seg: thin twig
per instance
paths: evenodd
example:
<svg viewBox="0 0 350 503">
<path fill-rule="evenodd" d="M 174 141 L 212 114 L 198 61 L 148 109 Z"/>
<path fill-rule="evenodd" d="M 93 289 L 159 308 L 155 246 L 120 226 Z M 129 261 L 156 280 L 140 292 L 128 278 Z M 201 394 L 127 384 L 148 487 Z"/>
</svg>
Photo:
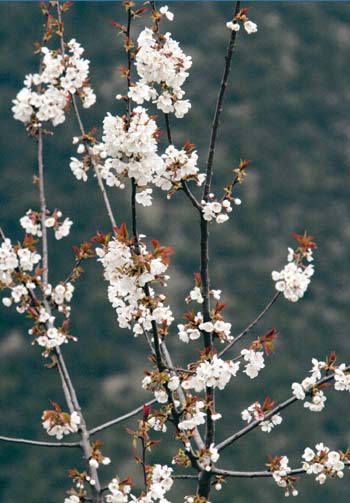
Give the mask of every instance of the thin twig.
<svg viewBox="0 0 350 503">
<path fill-rule="evenodd" d="M 180 474 L 176 475 L 172 475 L 171 478 L 174 479 L 184 479 L 182 480 L 191 479 L 198 479 L 198 475 L 183 474 Z"/>
<path fill-rule="evenodd" d="M 274 472 L 268 471 L 246 471 L 248 472 L 240 471 L 236 471 L 221 469 L 214 468 L 212 471 L 213 474 L 220 475 L 227 477 L 250 478 L 272 477 Z M 287 475 L 290 476 L 306 473 L 306 471 L 302 468 L 299 468 L 288 471 Z"/>
<path fill-rule="evenodd" d="M 228 78 L 230 71 L 232 58 L 235 48 L 235 44 L 237 32 L 232 30 L 225 60 L 225 65 L 222 78 L 214 115 L 211 131 L 210 143 L 207 161 L 207 173 L 206 180 L 203 192 L 203 199 L 207 202 L 211 188 L 211 184 L 213 172 L 213 163 L 215 151 L 218 130 L 220 122 L 220 117 L 223 110 L 223 102 L 227 86 Z M 236 4 L 234 16 L 240 11 L 240 1 L 237 1 Z"/>
<path fill-rule="evenodd" d="M 46 201 L 45 196 L 44 177 L 43 154 L 43 139 L 41 126 L 38 131 L 38 149 L 37 153 L 38 157 L 39 188 L 40 207 L 41 215 L 42 239 L 43 268 L 43 280 L 46 285 L 48 284 L 48 247 L 47 232 L 47 228 L 45 224 L 46 216 Z"/>
<path fill-rule="evenodd" d="M 112 228 L 115 229 L 116 227 L 116 223 L 107 193 L 104 184 L 103 180 L 98 168 L 98 165 L 95 159 L 94 154 L 90 146 L 85 143 L 85 148 L 88 155 L 91 161 L 99 187 L 102 193 L 108 216 L 111 223 Z M 73 106 L 79 127 L 82 136 L 85 136 L 85 132 L 82 121 L 80 115 L 76 100 L 75 95 L 72 95 L 72 100 Z"/>
<path fill-rule="evenodd" d="M 220 117 L 223 110 L 223 102 L 230 70 L 231 62 L 234 51 L 237 32 L 232 31 L 225 59 L 225 65 L 218 96 L 211 130 L 211 134 L 207 161 L 206 176 L 206 180 L 203 191 L 203 200 L 208 201 L 213 173 L 213 163 Z M 200 229 L 201 234 L 200 251 L 200 264 L 201 286 L 203 301 L 202 308 L 203 322 L 210 321 L 210 300 L 209 291 L 210 287 L 209 270 L 209 226 L 207 221 L 205 221 L 201 212 Z M 211 477 L 210 473 L 203 472 L 200 477 L 197 490 L 199 496 L 207 498 L 210 492 L 210 481 Z M 215 441 L 215 423 L 212 419 L 211 411 L 208 409 L 206 421 L 206 439 L 205 441 L 207 448 Z M 212 334 L 204 331 L 203 334 L 205 348 L 210 352 L 212 349 Z M 206 392 L 207 401 L 210 400 L 215 408 L 215 391 L 207 387 Z M 240 1 L 236 2 L 234 17 L 239 12 L 240 6 Z"/>
<path fill-rule="evenodd" d="M 0 436 L 0 441 L 15 443 L 22 444 L 26 444 L 35 446 L 50 447 L 66 447 L 70 448 L 77 447 L 81 447 L 81 443 L 79 442 L 51 442 L 39 441 L 28 439 L 18 438 L 12 437 Z"/>
<path fill-rule="evenodd" d="M 138 413 L 143 411 L 144 405 L 148 406 L 151 405 L 156 402 L 156 398 L 152 400 L 147 402 L 143 405 L 123 415 L 118 417 L 89 430 L 90 437 L 91 436 L 92 436 L 99 432 L 111 427 L 124 421 L 138 414 Z"/>
<path fill-rule="evenodd" d="M 277 292 L 274 296 L 253 321 L 239 334 L 219 353 L 219 357 L 221 357 L 230 349 L 254 327 L 265 315 L 276 301 L 280 295 L 280 292 Z"/>
<path fill-rule="evenodd" d="M 184 192 L 187 196 L 194 207 L 201 213 L 202 209 L 201 205 L 200 204 L 190 189 L 186 181 L 182 180 L 181 184 Z M 169 118 L 169 114 L 164 113 L 164 115 L 166 127 L 167 134 L 168 144 L 171 145 L 173 144 L 171 131 Z"/>
</svg>

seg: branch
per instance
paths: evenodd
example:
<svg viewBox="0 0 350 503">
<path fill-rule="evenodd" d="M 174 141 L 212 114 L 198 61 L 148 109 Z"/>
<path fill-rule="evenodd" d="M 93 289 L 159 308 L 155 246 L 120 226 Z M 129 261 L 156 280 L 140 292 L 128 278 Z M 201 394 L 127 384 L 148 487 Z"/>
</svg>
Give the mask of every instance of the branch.
<svg viewBox="0 0 350 503">
<path fill-rule="evenodd" d="M 104 184 L 103 180 L 99 171 L 92 149 L 85 143 L 84 143 L 86 151 L 91 161 L 98 183 L 100 189 L 102 193 L 104 202 L 111 225 L 113 229 L 116 227 L 116 223 L 111 206 Z M 79 127 L 82 136 L 85 136 L 85 132 L 76 101 L 75 95 L 72 95 L 72 100 L 73 106 Z"/>
<path fill-rule="evenodd" d="M 39 441 L 28 439 L 9 437 L 4 436 L 0 436 L 0 441 L 15 443 L 21 444 L 25 444 L 37 446 L 48 447 L 81 447 L 81 443 L 79 442 L 51 442 Z"/>
<path fill-rule="evenodd" d="M 190 189 L 186 181 L 182 180 L 181 184 L 184 192 L 189 199 L 193 206 L 201 213 L 202 209 L 201 205 L 200 204 Z M 169 114 L 164 113 L 164 115 L 166 127 L 167 134 L 168 144 L 171 145 L 173 144 L 170 125 L 169 116 Z"/>
<path fill-rule="evenodd" d="M 225 65 L 218 96 L 212 125 L 210 143 L 207 161 L 207 175 L 203 193 L 203 199 L 207 201 L 211 188 L 213 162 L 214 158 L 217 137 L 218 129 L 220 122 L 220 117 L 223 110 L 223 102 L 228 80 L 232 58 L 235 48 L 235 44 L 237 33 L 236 31 L 232 31 L 225 59 Z M 240 1 L 237 1 L 236 4 L 234 16 L 240 11 Z"/>
<path fill-rule="evenodd" d="M 212 472 L 213 474 L 220 475 L 227 477 L 249 478 L 268 477 L 272 477 L 274 472 L 268 471 L 253 471 L 249 472 L 225 470 L 226 469 L 213 469 Z M 296 475 L 306 473 L 306 471 L 302 468 L 298 468 L 292 470 L 287 473 L 287 475 Z"/>
<path fill-rule="evenodd" d="M 152 400 L 147 402 L 143 405 L 125 414 L 100 425 L 90 430 L 89 431 L 90 436 L 94 435 L 99 432 L 111 427 L 124 421 L 138 414 L 138 413 L 143 411 L 144 405 L 151 405 L 156 402 L 156 398 Z"/>
<path fill-rule="evenodd" d="M 239 334 L 219 353 L 219 357 L 221 357 L 252 329 L 265 315 L 276 301 L 280 295 L 280 292 L 277 292 L 274 296 L 254 320 Z"/>
<path fill-rule="evenodd" d="M 171 478 L 174 479 L 198 479 L 198 477 L 197 475 L 183 474 L 180 474 L 176 475 L 172 475 Z"/>
<path fill-rule="evenodd" d="M 203 192 L 203 200 L 207 201 L 210 193 L 213 170 L 213 163 L 220 117 L 223 110 L 223 102 L 230 70 L 231 62 L 235 46 L 237 32 L 232 30 L 225 60 L 225 65 L 218 96 L 212 125 L 210 142 L 207 161 L 206 180 Z M 200 264 L 201 286 L 203 301 L 202 308 L 203 322 L 210 321 L 210 300 L 209 291 L 210 287 L 209 270 L 209 226 L 207 221 L 203 219 L 203 214 L 201 211 L 200 230 L 201 235 L 200 244 Z M 210 481 L 211 477 L 210 473 L 204 472 L 200 474 L 197 491 L 199 496 L 207 498 L 210 492 Z M 205 442 L 207 449 L 215 439 L 215 423 L 212 419 L 211 411 L 208 409 L 206 421 L 206 435 Z M 212 351 L 212 334 L 203 331 L 204 345 L 206 350 Z M 215 391 L 207 387 L 206 390 L 206 397 L 207 401 L 211 401 L 215 408 Z M 234 17 L 239 12 L 240 6 L 240 1 L 236 2 Z"/>
<path fill-rule="evenodd" d="M 254 421 L 245 427 L 229 437 L 217 445 L 216 448 L 220 451 L 227 447 L 246 434 L 257 427 L 261 422 L 266 420 L 275 414 L 288 407 L 294 403 L 299 400 L 293 395 L 293 396 L 289 398 L 277 406 L 275 408 L 265 415 L 263 419 Z M 335 374 L 333 373 L 317 381 L 314 387 L 317 387 L 322 384 L 334 379 Z M 343 370 L 346 371 L 350 370 L 350 365 Z"/>
<path fill-rule="evenodd" d="M 43 142 L 42 131 L 41 126 L 38 131 L 38 153 L 37 151 L 38 159 L 39 187 L 40 208 L 41 214 L 42 240 L 43 268 L 44 268 L 43 275 L 44 284 L 48 285 L 48 251 L 47 230 L 45 222 L 46 210 L 46 204 L 44 182 L 43 150 Z"/>
</svg>

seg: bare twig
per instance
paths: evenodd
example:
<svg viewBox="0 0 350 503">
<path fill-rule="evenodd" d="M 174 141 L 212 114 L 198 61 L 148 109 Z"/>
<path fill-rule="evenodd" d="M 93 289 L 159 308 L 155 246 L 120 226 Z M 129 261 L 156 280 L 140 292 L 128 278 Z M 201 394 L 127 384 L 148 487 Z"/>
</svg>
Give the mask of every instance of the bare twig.
<svg viewBox="0 0 350 503">
<path fill-rule="evenodd" d="M 91 436 L 92 436 L 99 432 L 109 428 L 126 420 L 138 414 L 138 413 L 143 411 L 144 405 L 148 405 L 147 406 L 151 405 L 156 402 L 156 398 L 152 400 L 147 402 L 143 405 L 123 415 L 109 421 L 89 430 L 90 437 Z"/>
<path fill-rule="evenodd" d="M 12 437 L 0 436 L 0 441 L 7 442 L 22 444 L 26 444 L 35 446 L 50 447 L 57 447 L 55 448 L 64 447 L 72 448 L 77 447 L 81 447 L 81 443 L 79 442 L 51 442 L 39 441 L 28 439 L 18 438 Z"/>
<path fill-rule="evenodd" d="M 221 469 L 215 469 L 211 470 L 213 474 L 220 475 L 227 477 L 250 478 L 273 477 L 273 472 L 265 470 L 266 471 L 246 471 L 248 472 L 240 471 L 236 471 Z M 306 473 L 306 471 L 302 468 L 299 468 L 288 471 L 287 475 L 296 475 Z"/>
<path fill-rule="evenodd" d="M 198 479 L 198 475 L 182 474 L 176 474 L 171 476 L 172 479 L 180 479 L 184 480 L 189 479 Z"/>
<path fill-rule="evenodd" d="M 230 349 L 254 327 L 265 315 L 276 301 L 280 295 L 280 292 L 277 292 L 274 296 L 259 314 L 249 325 L 230 342 L 219 354 L 219 357 L 221 357 Z"/>
<path fill-rule="evenodd" d="M 223 103 L 227 85 L 233 55 L 235 48 L 235 44 L 237 33 L 236 31 L 232 31 L 225 59 L 225 65 L 218 96 L 211 130 L 211 135 L 207 161 L 207 175 L 203 193 L 203 199 L 207 201 L 211 188 L 211 184 L 213 171 L 213 163 L 215 151 L 218 130 L 220 122 L 220 117 L 223 110 Z M 240 1 L 237 1 L 235 9 L 234 16 L 240 11 Z"/>
</svg>

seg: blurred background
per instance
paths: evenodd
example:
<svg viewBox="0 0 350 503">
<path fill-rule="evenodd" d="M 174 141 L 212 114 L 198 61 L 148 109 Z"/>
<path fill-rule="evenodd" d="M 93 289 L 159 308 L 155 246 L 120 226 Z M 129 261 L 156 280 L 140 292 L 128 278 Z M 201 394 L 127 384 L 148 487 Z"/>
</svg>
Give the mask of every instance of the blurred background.
<svg viewBox="0 0 350 503">
<path fill-rule="evenodd" d="M 232 213 L 228 224 L 211 227 L 211 287 L 223 289 L 222 300 L 227 303 L 226 320 L 232 323 L 234 335 L 251 322 L 275 292 L 270 271 L 284 267 L 288 246 L 294 245 L 290 233 L 308 231 L 320 245 L 315 255 L 316 272 L 305 298 L 294 305 L 281 298 L 246 340 L 245 345 L 274 326 L 281 334 L 276 350 L 256 381 L 242 374 L 219 396 L 217 409 L 224 415 L 219 425 L 218 441 L 244 426 L 239 413 L 255 400 L 263 401 L 267 394 L 279 402 L 290 395 L 290 383 L 302 380 L 310 369 L 312 356 L 322 360 L 333 349 L 339 356 L 339 361 L 349 363 L 349 243 L 350 239 L 349 198 L 350 122 L 349 116 L 350 6 L 347 2 L 250 2 L 251 18 L 260 28 L 255 36 L 239 32 L 215 159 L 214 193 L 219 194 L 241 157 L 252 160 L 245 183 L 237 190 L 243 204 Z M 139 389 L 144 369 L 150 366 L 144 341 L 117 327 L 116 316 L 108 301 L 100 264 L 88 261 L 72 302 L 72 332 L 80 341 L 64 346 L 64 354 L 90 428 L 140 405 L 152 397 Z M 37 71 L 38 59 L 33 53 L 33 42 L 41 39 L 42 18 L 38 3 L 0 2 L 1 160 L 0 204 L 2 229 L 14 242 L 23 238 L 19 220 L 29 208 L 38 209 L 37 188 L 30 182 L 37 169 L 35 142 L 26 136 L 23 125 L 12 118 L 11 104 L 27 73 Z M 230 34 L 224 24 L 232 18 L 233 2 L 171 2 L 175 22 L 162 24 L 194 59 L 185 90 L 192 103 L 192 111 L 182 120 L 172 119 L 174 143 L 179 147 L 189 140 L 197 145 L 202 171 L 205 163 L 212 116 Z M 47 440 L 39 419 L 51 399 L 65 405 L 57 373 L 46 369 L 38 347 L 30 346 L 29 321 L 0 305 L 0 435 Z M 70 236 L 62 241 L 50 240 L 50 279 L 54 285 L 66 276 L 73 264 L 72 246 L 90 238 L 97 230 L 109 231 L 109 224 L 98 188 L 91 175 L 87 184 L 76 180 L 69 168 L 69 158 L 76 153 L 71 140 L 79 132 L 72 112 L 44 146 L 48 208 L 58 208 L 75 222 Z M 325 410 L 321 414 L 305 411 L 299 402 L 283 414 L 283 423 L 268 435 L 257 429 L 226 450 L 219 461 L 222 467 L 245 470 L 263 470 L 268 455 L 288 455 L 291 466 L 299 466 L 304 448 L 321 441 L 333 449 L 345 449 L 350 443 L 350 396 L 329 391 Z M 97 95 L 97 105 L 82 112 L 86 130 L 96 126 L 99 135 L 105 112 L 122 113 L 122 106 L 114 97 L 125 89 L 117 68 L 126 61 L 122 41 L 109 21 L 125 22 L 125 12 L 120 2 L 77 2 L 65 17 L 66 40 L 75 37 L 86 49 L 85 55 L 91 62 L 91 83 Z M 198 216 L 181 192 L 169 202 L 161 191 L 151 208 L 139 208 L 139 231 L 175 248 L 167 297 L 177 317 L 168 340 L 175 362 L 182 366 L 190 361 L 194 354 L 177 341 L 176 328 L 185 309 L 184 299 L 192 285 L 192 274 L 199 269 Z M 11 503 L 54 503 L 62 501 L 70 485 L 67 469 L 84 467 L 80 452 L 0 443 L 0 501 Z M 104 485 L 117 473 L 122 476 L 131 474 L 140 482 L 140 469 L 133 460 L 132 439 L 125 432 L 125 426 L 135 427 L 137 418 L 102 433 L 99 437 L 106 442 L 104 453 L 112 458 L 112 464 L 100 470 Z M 283 491 L 270 480 L 230 479 L 221 492 L 213 494 L 212 502 L 284 501 Z M 331 480 L 321 487 L 310 477 L 301 478 L 299 502 L 345 501 L 350 494 L 349 475 L 342 480 Z M 108 191 L 119 222 L 130 223 L 129 191 Z M 148 460 L 168 462 L 177 449 L 169 436 Z M 169 494 L 170 501 L 177 503 L 194 491 L 191 483 L 185 481 Z M 160 149 L 167 142 L 163 131 Z M 146 15 L 138 27 L 150 22 Z M 136 25 L 131 36 L 138 37 Z M 235 356 L 244 344 L 231 353 Z"/>
</svg>

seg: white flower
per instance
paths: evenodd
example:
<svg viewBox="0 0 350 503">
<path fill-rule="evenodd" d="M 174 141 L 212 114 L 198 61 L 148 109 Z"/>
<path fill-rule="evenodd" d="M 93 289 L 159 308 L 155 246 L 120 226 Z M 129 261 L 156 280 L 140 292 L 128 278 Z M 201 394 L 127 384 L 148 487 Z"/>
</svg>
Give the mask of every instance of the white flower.
<svg viewBox="0 0 350 503">
<path fill-rule="evenodd" d="M 168 383 L 168 387 L 171 391 L 175 391 L 179 388 L 180 382 L 179 378 L 176 376 L 172 376 L 169 381 Z"/>
<path fill-rule="evenodd" d="M 197 392 L 203 391 L 206 387 L 210 387 L 224 389 L 227 384 L 230 380 L 232 376 L 236 376 L 239 368 L 240 362 L 226 361 L 223 360 L 214 355 L 211 362 L 209 361 L 205 361 L 199 364 L 196 370 L 196 373 L 190 376 L 187 380 L 183 382 L 183 389 L 193 389 Z"/>
<path fill-rule="evenodd" d="M 261 369 L 265 367 L 263 352 L 245 349 L 241 350 L 241 354 L 247 363 L 243 372 L 244 372 L 252 379 L 256 377 Z"/>
<path fill-rule="evenodd" d="M 335 390 L 342 391 L 346 391 L 350 392 L 350 374 L 344 372 L 346 366 L 345 364 L 341 364 L 335 371 L 334 382 L 334 386 Z"/>
<path fill-rule="evenodd" d="M 196 286 L 193 290 L 191 290 L 189 295 L 190 299 L 191 300 L 196 301 L 200 304 L 202 304 L 204 300 L 202 296 L 200 288 Z"/>
<path fill-rule="evenodd" d="M 96 470 L 99 466 L 99 463 L 98 462 L 95 458 L 91 458 L 89 461 L 89 465 L 92 467 L 96 468 Z"/>
<path fill-rule="evenodd" d="M 168 397 L 166 392 L 163 390 L 158 390 L 154 392 L 154 393 L 156 400 L 160 403 L 165 403 L 168 401 Z"/>
<path fill-rule="evenodd" d="M 152 189 L 145 189 L 145 190 L 136 194 L 135 198 L 137 203 L 138 203 L 144 206 L 144 207 L 153 205 L 152 204 L 152 198 L 151 193 L 152 195 Z"/>
<path fill-rule="evenodd" d="M 29 209 L 26 213 L 26 215 L 21 218 L 20 221 L 21 226 L 24 228 L 26 233 L 29 234 L 36 235 L 39 237 L 43 236 L 42 235 L 41 226 L 41 222 L 37 222 L 35 218 L 33 218 L 33 213 L 31 209 Z"/>
<path fill-rule="evenodd" d="M 61 224 L 55 231 L 55 238 L 58 240 L 62 239 L 64 237 L 68 236 L 70 232 L 70 229 L 73 223 L 69 218 L 66 218 Z"/>
<path fill-rule="evenodd" d="M 84 165 L 83 162 L 73 157 L 71 157 L 70 168 L 72 171 L 74 175 L 78 180 L 82 180 L 85 182 L 87 181 L 88 177 L 86 172 L 87 170 Z"/>
<path fill-rule="evenodd" d="M 257 24 L 249 20 L 245 22 L 244 23 L 244 28 L 248 34 L 256 33 L 258 31 Z"/>
<path fill-rule="evenodd" d="M 312 401 L 310 402 L 305 402 L 304 405 L 305 408 L 309 408 L 309 410 L 314 412 L 318 412 L 322 411 L 325 406 L 325 402 L 327 399 L 323 392 L 324 391 L 319 390 L 313 394 L 312 397 Z"/>
<path fill-rule="evenodd" d="M 224 214 L 219 214 L 216 219 L 216 222 L 219 224 L 223 223 L 229 219 L 229 216 Z"/>
<path fill-rule="evenodd" d="M 226 23 L 226 27 L 231 30 L 237 32 L 240 30 L 240 25 L 238 23 L 230 21 Z"/>
<path fill-rule="evenodd" d="M 168 10 L 168 6 L 164 6 L 160 8 L 160 13 L 164 15 L 169 21 L 173 21 L 174 17 L 174 14 Z"/>
<path fill-rule="evenodd" d="M 211 333 L 214 329 L 214 326 L 212 322 L 204 322 L 199 325 L 199 330 L 209 332 L 207 333 Z"/>
<path fill-rule="evenodd" d="M 304 400 L 305 398 L 305 393 L 303 388 L 301 384 L 295 382 L 295 383 L 292 384 L 292 391 L 294 396 L 299 400 Z"/>
<path fill-rule="evenodd" d="M 65 498 L 64 503 L 80 503 L 80 498 L 78 496 L 74 495 L 71 495 L 67 498 Z"/>
<path fill-rule="evenodd" d="M 283 292 L 285 298 L 293 302 L 297 302 L 305 293 L 311 280 L 310 279 L 314 273 L 314 269 L 313 265 L 308 265 L 307 267 L 303 268 L 293 262 L 289 262 L 280 272 L 276 271 L 272 271 L 272 279 L 276 282 L 275 287 L 277 291 Z M 290 251 L 288 257 L 290 259 Z"/>
<path fill-rule="evenodd" d="M 179 422 L 178 426 L 179 430 L 191 430 L 200 425 L 205 423 L 205 418 L 207 414 L 202 411 L 204 408 L 204 403 L 201 401 L 197 401 L 195 404 L 195 410 L 191 414 L 187 413 L 182 421 Z"/>
<path fill-rule="evenodd" d="M 7 297 L 4 297 L 2 300 L 4 306 L 7 307 L 11 307 L 12 303 L 12 299 Z"/>
</svg>

